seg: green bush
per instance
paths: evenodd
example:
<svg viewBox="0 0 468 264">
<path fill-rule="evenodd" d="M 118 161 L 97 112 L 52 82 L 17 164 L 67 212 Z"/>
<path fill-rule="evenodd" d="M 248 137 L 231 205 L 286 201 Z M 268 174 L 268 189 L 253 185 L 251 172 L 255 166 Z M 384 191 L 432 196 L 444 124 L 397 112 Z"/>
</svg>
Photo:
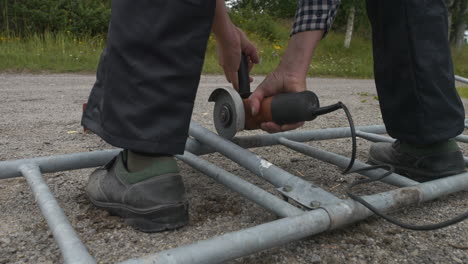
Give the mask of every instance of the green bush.
<svg viewBox="0 0 468 264">
<path fill-rule="evenodd" d="M 232 8 L 236 10 L 243 9 L 255 10 L 254 11 L 259 13 L 266 12 L 272 16 L 277 18 L 290 19 L 294 17 L 296 10 L 298 1 L 296 0 L 242 0 L 240 1 L 235 1 L 235 2 Z"/>
<path fill-rule="evenodd" d="M 233 23 L 242 29 L 247 32 L 254 33 L 270 41 L 274 42 L 288 38 L 289 34 L 289 29 L 283 26 L 279 23 L 277 19 L 266 13 L 257 11 L 253 9 L 247 8 L 240 9 L 235 9 L 230 12 L 230 16 Z"/>
<path fill-rule="evenodd" d="M 69 32 L 75 35 L 95 35 L 105 33 L 107 30 L 110 14 L 110 0 L 82 0 L 78 1 L 62 0 L 0 0 L 0 10 L 3 10 L 0 14 L 0 31 L 19 36 L 27 36 L 36 33 L 41 34 L 47 32 Z"/>
</svg>

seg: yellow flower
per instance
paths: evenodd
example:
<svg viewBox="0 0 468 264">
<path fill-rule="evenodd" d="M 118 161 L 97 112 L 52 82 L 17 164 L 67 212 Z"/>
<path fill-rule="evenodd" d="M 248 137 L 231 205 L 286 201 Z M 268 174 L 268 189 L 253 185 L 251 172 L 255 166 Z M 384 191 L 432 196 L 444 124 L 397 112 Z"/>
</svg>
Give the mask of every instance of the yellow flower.
<svg viewBox="0 0 468 264">
<path fill-rule="evenodd" d="M 273 45 L 274 49 L 279 50 L 281 49 L 281 46 L 277 45 Z"/>
</svg>

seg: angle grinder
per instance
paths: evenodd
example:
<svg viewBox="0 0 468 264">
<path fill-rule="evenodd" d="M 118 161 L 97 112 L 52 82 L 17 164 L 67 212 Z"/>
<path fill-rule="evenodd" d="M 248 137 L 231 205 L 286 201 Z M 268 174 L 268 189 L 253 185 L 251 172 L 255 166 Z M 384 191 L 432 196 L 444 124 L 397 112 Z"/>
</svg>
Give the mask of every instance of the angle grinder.
<svg viewBox="0 0 468 264">
<path fill-rule="evenodd" d="M 215 103 L 213 115 L 215 128 L 218 134 L 223 137 L 229 139 L 233 138 L 238 131 L 260 129 L 261 123 L 272 121 L 281 125 L 313 120 L 319 115 L 325 114 L 336 110 L 342 108 L 342 104 L 340 103 L 324 107 L 320 107 L 319 99 L 315 93 L 311 91 L 305 91 L 297 93 L 285 93 L 276 95 L 271 97 L 267 97 L 262 100 L 259 112 L 254 116 L 251 111 L 251 101 L 247 98 L 251 95 L 250 88 L 250 82 L 248 72 L 248 65 L 245 55 L 242 55 L 241 63 L 238 74 L 239 78 L 239 92 L 231 87 L 221 87 L 214 90 L 208 100 Z"/>
</svg>

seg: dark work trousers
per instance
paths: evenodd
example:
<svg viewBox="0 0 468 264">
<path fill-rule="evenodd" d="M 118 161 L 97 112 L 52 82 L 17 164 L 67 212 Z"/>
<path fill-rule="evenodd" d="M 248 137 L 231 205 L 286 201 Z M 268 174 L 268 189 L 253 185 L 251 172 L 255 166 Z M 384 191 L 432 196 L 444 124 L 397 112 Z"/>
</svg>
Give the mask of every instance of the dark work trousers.
<svg viewBox="0 0 468 264">
<path fill-rule="evenodd" d="M 393 137 L 414 144 L 429 144 L 455 137 L 464 130 L 464 109 L 454 85 L 454 74 L 447 33 L 448 28 L 447 11 L 443 0 L 367 0 L 368 15 L 372 25 L 375 80 L 383 119 L 389 134 Z"/>
<path fill-rule="evenodd" d="M 136 1 L 120 0 L 113 0 L 111 17 L 106 48 L 101 56 L 96 81 L 89 98 L 87 107 L 82 119 L 82 124 L 112 145 L 140 152 L 155 154 L 181 154 L 184 150 L 195 97 L 201 73 L 204 57 L 214 15 L 215 0 L 140 0 Z"/>
</svg>

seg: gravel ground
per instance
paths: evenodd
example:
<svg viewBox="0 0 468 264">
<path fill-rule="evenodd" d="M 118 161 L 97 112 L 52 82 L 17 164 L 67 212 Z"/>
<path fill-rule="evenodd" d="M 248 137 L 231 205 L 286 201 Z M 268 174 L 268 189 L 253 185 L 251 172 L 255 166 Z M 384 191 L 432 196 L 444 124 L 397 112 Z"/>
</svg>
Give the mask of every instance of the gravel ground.
<svg viewBox="0 0 468 264">
<path fill-rule="evenodd" d="M 139 233 L 126 226 L 122 220 L 92 206 L 84 194 L 84 187 L 91 169 L 50 174 L 44 177 L 73 225 L 93 256 L 101 263 L 112 263 L 205 239 L 225 233 L 253 226 L 277 219 L 274 215 L 234 193 L 184 164 L 180 164 L 184 175 L 190 201 L 190 222 L 188 226 L 175 231 L 152 234 Z M 95 76 L 67 74 L 54 75 L 0 74 L 0 160 L 6 160 L 105 149 L 111 147 L 91 133 L 83 133 L 80 125 L 81 105 L 86 101 Z M 236 260 L 231 263 L 468 263 L 468 221 L 438 231 L 418 232 L 404 230 L 376 217 L 372 217 L 367 220 L 344 228 L 305 239 Z M 0 180 L 0 263 L 59 263 L 63 260 L 24 178 Z M 381 120 L 373 80 L 322 79 L 308 79 L 308 88 L 317 92 L 323 105 L 342 100 L 350 109 L 357 125 L 381 124 Z M 339 169 L 281 147 L 267 147 L 253 151 L 288 171 L 305 178 L 342 197 L 344 188 L 358 176 L 354 175 L 343 177 Z M 420 224 L 441 221 L 464 211 L 468 208 L 468 191 L 427 203 L 391 214 L 406 221 Z M 206 103 L 208 96 L 213 89 L 227 84 L 221 76 L 203 76 L 199 90 L 193 119 L 213 130 L 213 125 L 211 117 L 212 105 Z M 269 190 L 273 190 L 271 186 L 232 162 L 217 154 L 209 154 L 206 159 L 244 178 Z M 343 114 L 338 112 L 305 124 L 307 129 L 347 126 L 347 122 Z M 350 140 L 333 140 L 310 144 L 344 155 L 350 155 Z M 360 189 L 364 192 L 373 193 L 390 189 L 386 184 L 374 184 Z M 365 161 L 369 142 L 358 140 L 359 158 Z M 262 78 L 257 76 L 255 86 Z"/>
</svg>

